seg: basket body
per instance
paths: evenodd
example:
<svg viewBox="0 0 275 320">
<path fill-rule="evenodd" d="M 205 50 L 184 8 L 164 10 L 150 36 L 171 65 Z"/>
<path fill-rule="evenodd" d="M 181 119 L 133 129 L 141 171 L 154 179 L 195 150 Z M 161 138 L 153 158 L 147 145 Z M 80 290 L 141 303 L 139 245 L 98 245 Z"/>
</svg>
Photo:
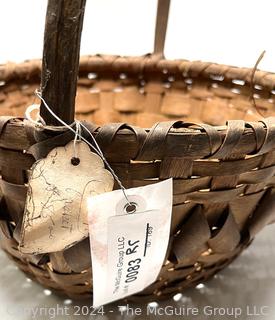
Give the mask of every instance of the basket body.
<svg viewBox="0 0 275 320">
<path fill-rule="evenodd" d="M 80 68 L 76 106 L 76 118 L 90 122 L 89 127 L 114 170 L 127 188 L 147 185 L 173 176 L 173 209 L 170 242 L 166 260 L 156 283 L 128 300 L 154 300 L 167 297 L 205 280 L 226 266 L 247 247 L 261 228 L 275 220 L 275 176 L 275 118 L 270 117 L 275 111 L 273 97 L 275 85 L 275 75 L 258 71 L 255 75 L 256 104 L 267 117 L 262 119 L 253 108 L 250 99 L 250 79 L 252 70 L 199 62 L 169 61 L 151 56 L 132 58 L 112 56 L 82 57 Z M 11 259 L 30 277 L 51 289 L 74 298 L 86 298 L 92 296 L 92 277 L 88 238 L 65 251 L 34 256 L 21 254 L 18 250 L 18 245 L 27 189 L 28 171 L 34 161 L 47 153 L 53 146 L 53 134 L 48 132 L 37 135 L 27 121 L 21 119 L 27 106 L 33 103 L 33 92 L 39 86 L 40 61 L 32 61 L 19 65 L 0 66 L 0 115 L 13 117 L 1 117 L 0 129 L 1 201 L 0 221 L 2 246 Z M 64 133 L 57 140 L 58 145 L 67 143 L 73 137 Z"/>
</svg>

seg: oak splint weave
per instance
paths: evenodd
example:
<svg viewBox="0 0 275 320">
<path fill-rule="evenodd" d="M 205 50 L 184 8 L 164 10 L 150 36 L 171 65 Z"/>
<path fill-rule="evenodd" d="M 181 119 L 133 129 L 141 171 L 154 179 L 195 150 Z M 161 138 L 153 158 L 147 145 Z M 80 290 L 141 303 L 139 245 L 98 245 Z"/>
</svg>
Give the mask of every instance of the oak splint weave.
<svg viewBox="0 0 275 320">
<path fill-rule="evenodd" d="M 80 73 L 76 108 L 77 118 L 94 124 L 89 126 L 114 169 L 126 187 L 142 186 L 170 177 L 174 177 L 174 201 L 170 243 L 167 259 L 157 282 L 131 299 L 165 297 L 204 280 L 226 266 L 251 242 L 257 232 L 267 224 L 275 220 L 275 176 L 275 121 L 272 117 L 262 119 L 253 108 L 249 98 L 249 77 L 251 70 L 242 69 L 198 62 L 154 60 L 154 70 L 147 67 L 153 64 L 149 56 L 134 59 L 128 58 L 98 56 L 81 58 Z M 57 137 L 39 143 L 29 123 L 20 119 L 27 105 L 33 103 L 33 92 L 39 86 L 40 62 L 32 61 L 19 65 L 7 65 L 0 68 L 1 87 L 0 92 L 0 112 L 13 117 L 1 117 L 0 158 L 2 181 L 1 222 L 2 246 L 8 254 L 29 277 L 34 278 L 45 286 L 73 297 L 86 297 L 92 294 L 92 281 L 88 239 L 65 251 L 39 256 L 22 255 L 17 249 L 26 194 L 27 172 L 34 160 L 44 156 L 54 145 L 64 144 L 72 138 L 69 132 L 62 133 Z M 275 85 L 275 75 L 257 71 L 257 105 L 266 114 L 274 114 L 273 89 Z M 226 126 L 216 126 L 224 123 L 226 119 L 245 119 L 241 120 L 229 120 Z M 159 121 L 164 120 L 150 129 L 143 129 Z M 120 119 L 121 123 L 107 124 Z"/>
<path fill-rule="evenodd" d="M 264 226 L 275 221 L 275 74 L 259 71 L 255 73 L 253 91 L 257 107 L 266 118 L 261 117 L 251 103 L 251 69 L 239 68 L 209 63 L 180 60 L 169 61 L 156 54 L 141 57 L 89 56 L 81 58 L 76 103 L 76 118 L 85 122 L 96 138 L 103 152 L 125 187 L 130 188 L 154 183 L 173 176 L 173 210 L 169 249 L 158 279 L 154 284 L 129 299 L 134 300 L 155 300 L 167 297 L 205 280 L 224 268 L 244 250 Z M 92 296 L 92 278 L 89 243 L 88 238 L 65 251 L 39 255 L 25 255 L 18 252 L 18 247 L 28 180 L 28 171 L 35 160 L 43 157 L 55 146 L 64 145 L 74 137 L 67 131 L 55 133 L 34 130 L 33 125 L 22 118 L 26 107 L 35 102 L 33 92 L 39 87 L 42 61 L 29 61 L 21 64 L 9 64 L 0 66 L 0 142 L 1 197 L 0 210 L 1 244 L 6 253 L 28 276 L 54 291 L 75 298 L 86 298 Z"/>
</svg>

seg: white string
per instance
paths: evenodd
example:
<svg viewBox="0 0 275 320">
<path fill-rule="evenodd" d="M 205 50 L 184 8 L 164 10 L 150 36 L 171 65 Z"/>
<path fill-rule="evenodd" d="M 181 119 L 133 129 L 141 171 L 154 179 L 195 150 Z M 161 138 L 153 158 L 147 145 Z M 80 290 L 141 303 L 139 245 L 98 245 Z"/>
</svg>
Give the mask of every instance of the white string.
<svg viewBox="0 0 275 320">
<path fill-rule="evenodd" d="M 126 193 L 126 189 L 122 184 L 120 180 L 117 175 L 116 175 L 114 171 L 107 161 L 105 157 L 97 143 L 96 140 L 89 130 L 88 130 L 86 126 L 81 123 L 80 124 L 88 133 L 91 137 L 93 141 L 96 146 L 98 152 L 104 162 L 116 180 L 120 187 L 126 199 L 129 206 L 133 206 L 132 205 L 128 198 Z"/>
<path fill-rule="evenodd" d="M 32 119 L 31 113 L 35 110 L 39 109 L 39 105 L 34 104 L 30 106 L 26 109 L 25 114 L 25 118 L 26 118 L 34 124 L 40 126 L 46 125 L 45 124 L 44 122 L 43 124 L 43 120 L 40 115 L 36 115 L 36 120 Z"/>
<path fill-rule="evenodd" d="M 75 121 L 76 126 L 76 130 L 72 129 L 72 125 L 73 124 L 69 125 L 60 118 L 53 112 L 44 99 L 41 94 L 37 89 L 35 93 L 37 96 L 43 103 L 49 113 L 65 127 L 71 131 L 75 134 L 74 143 L 74 152 L 76 156 L 76 147 L 77 139 L 81 140 L 88 144 L 100 157 L 103 161 L 117 182 L 122 191 L 125 198 L 127 202 L 128 206 L 132 206 L 132 203 L 130 202 L 126 193 L 126 189 L 110 165 L 107 161 L 104 155 L 94 137 L 85 125 L 83 125 L 80 121 L 76 120 Z M 45 122 L 40 115 L 39 120 L 35 121 L 36 120 L 31 119 L 30 113 L 34 110 L 34 106 L 30 106 L 26 111 L 25 116 L 26 114 L 27 119 L 39 126 L 44 127 L 50 127 L 45 125 Z M 85 129 L 92 139 L 95 145 L 94 146 L 86 139 L 81 135 L 81 127 Z"/>
<path fill-rule="evenodd" d="M 74 158 L 78 158 L 77 150 L 75 149 L 77 149 L 76 146 L 77 142 L 80 141 L 79 135 L 80 137 L 81 135 L 81 125 L 79 121 L 77 121 L 76 124 L 76 132 L 74 140 L 74 145 L 73 143 L 74 149 Z"/>
</svg>

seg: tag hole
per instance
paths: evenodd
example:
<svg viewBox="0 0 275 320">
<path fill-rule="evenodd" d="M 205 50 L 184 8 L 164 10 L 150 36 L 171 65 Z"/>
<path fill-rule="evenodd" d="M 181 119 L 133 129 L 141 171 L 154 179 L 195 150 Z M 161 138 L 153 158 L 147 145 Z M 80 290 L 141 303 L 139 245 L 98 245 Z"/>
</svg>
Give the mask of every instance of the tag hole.
<svg viewBox="0 0 275 320">
<path fill-rule="evenodd" d="M 125 206 L 124 209 L 125 210 L 127 214 L 132 214 L 136 212 L 137 208 L 137 204 L 134 202 L 130 202 L 130 205 L 128 202 Z"/>
<path fill-rule="evenodd" d="M 75 166 L 79 165 L 80 161 L 80 159 L 76 157 L 72 157 L 71 159 L 71 163 L 74 167 Z"/>
</svg>

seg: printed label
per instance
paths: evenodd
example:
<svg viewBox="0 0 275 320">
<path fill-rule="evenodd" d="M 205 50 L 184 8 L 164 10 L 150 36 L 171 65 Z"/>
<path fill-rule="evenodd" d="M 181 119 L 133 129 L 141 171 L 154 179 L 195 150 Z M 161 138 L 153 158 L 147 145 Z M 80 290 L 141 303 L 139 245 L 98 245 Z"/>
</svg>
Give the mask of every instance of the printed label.
<svg viewBox="0 0 275 320">
<path fill-rule="evenodd" d="M 93 277 L 93 293 L 94 299 L 93 306 L 96 307 L 121 299 L 141 291 L 154 282 L 157 278 L 165 258 L 169 239 L 171 219 L 172 203 L 172 178 L 152 185 L 127 190 L 127 195 L 130 201 L 137 204 L 137 211 L 130 214 L 124 211 L 125 206 L 127 202 L 123 196 L 121 190 L 118 190 L 93 197 L 89 200 L 89 216 L 90 238 L 92 255 Z"/>
</svg>

